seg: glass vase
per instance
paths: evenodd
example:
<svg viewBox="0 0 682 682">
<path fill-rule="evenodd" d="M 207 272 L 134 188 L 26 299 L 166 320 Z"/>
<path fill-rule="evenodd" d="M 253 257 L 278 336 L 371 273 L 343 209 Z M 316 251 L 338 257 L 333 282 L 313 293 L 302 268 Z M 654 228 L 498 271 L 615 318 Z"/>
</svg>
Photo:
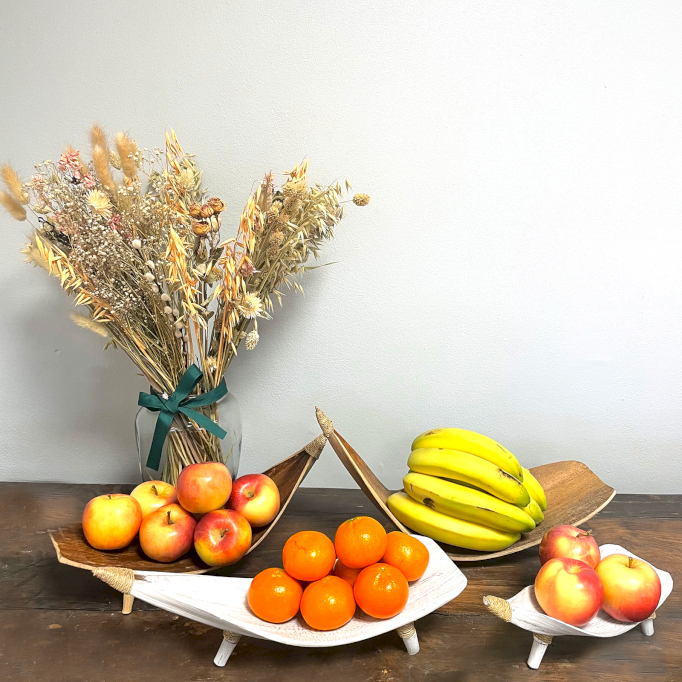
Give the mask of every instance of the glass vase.
<svg viewBox="0 0 682 682">
<path fill-rule="evenodd" d="M 162 450 L 160 466 L 158 472 L 146 466 L 159 413 L 141 407 L 136 414 L 135 423 L 135 430 L 140 471 L 142 480 L 162 480 L 176 485 L 178 475 L 183 467 L 193 463 L 209 461 L 223 462 L 228 468 L 233 479 L 237 478 L 242 441 L 242 427 L 240 407 L 236 398 L 230 391 L 216 403 L 203 407 L 192 408 L 201 412 L 214 421 L 228 433 L 222 440 L 196 425 L 184 415 L 179 413 L 174 416 Z"/>
</svg>

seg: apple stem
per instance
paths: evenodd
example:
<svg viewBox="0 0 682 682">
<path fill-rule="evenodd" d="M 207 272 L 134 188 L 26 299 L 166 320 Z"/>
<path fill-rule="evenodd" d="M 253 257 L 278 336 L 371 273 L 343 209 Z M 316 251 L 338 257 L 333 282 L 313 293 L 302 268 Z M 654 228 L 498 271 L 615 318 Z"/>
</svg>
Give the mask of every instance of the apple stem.
<svg viewBox="0 0 682 682">
<path fill-rule="evenodd" d="M 592 532 L 591 530 L 587 530 L 580 533 L 577 537 L 581 537 L 592 536 Z"/>
<path fill-rule="evenodd" d="M 151 491 L 156 495 L 158 496 L 158 491 L 155 485 L 152 485 L 151 487 Z"/>
<path fill-rule="evenodd" d="M 633 568 L 633 558 L 634 557 L 630 556 L 628 558 L 628 568 Z"/>
<path fill-rule="evenodd" d="M 173 521 L 171 519 L 171 512 L 169 509 L 167 512 L 167 525 L 172 525 L 173 523 Z"/>
</svg>

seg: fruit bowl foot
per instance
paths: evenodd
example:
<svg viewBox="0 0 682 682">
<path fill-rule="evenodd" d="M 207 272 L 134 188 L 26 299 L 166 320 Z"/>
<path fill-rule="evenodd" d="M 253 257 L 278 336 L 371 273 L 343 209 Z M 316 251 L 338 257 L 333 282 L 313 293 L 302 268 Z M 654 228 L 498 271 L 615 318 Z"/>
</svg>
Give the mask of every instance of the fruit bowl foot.
<svg viewBox="0 0 682 682">
<path fill-rule="evenodd" d="M 643 634 L 647 636 L 652 636 L 654 633 L 654 625 L 653 621 L 656 616 L 655 611 L 648 619 L 642 621 L 641 626 Z"/>
<path fill-rule="evenodd" d="M 414 655 L 419 652 L 419 643 L 414 623 L 407 623 L 406 625 L 399 627 L 396 631 L 403 641 L 409 655 Z"/>
<path fill-rule="evenodd" d="M 214 659 L 214 665 L 221 667 L 225 666 L 241 637 L 239 634 L 228 631 L 223 631 L 223 640 L 219 649 Z"/>
<path fill-rule="evenodd" d="M 552 641 L 552 636 L 533 633 L 533 641 L 530 653 L 527 662 L 528 667 L 532 669 L 538 669 L 545 653 L 549 645 Z"/>
</svg>

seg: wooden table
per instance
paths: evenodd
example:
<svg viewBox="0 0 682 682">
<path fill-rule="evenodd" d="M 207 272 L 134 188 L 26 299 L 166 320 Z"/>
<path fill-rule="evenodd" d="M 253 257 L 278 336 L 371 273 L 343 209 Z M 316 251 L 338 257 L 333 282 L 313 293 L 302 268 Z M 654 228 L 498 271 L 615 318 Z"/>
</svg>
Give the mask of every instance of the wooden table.
<svg viewBox="0 0 682 682">
<path fill-rule="evenodd" d="M 607 640 L 572 637 L 555 638 L 537 672 L 527 668 L 525 662 L 533 636 L 490 615 L 481 602 L 486 593 L 508 598 L 533 580 L 539 566 L 536 549 L 484 563 L 460 564 L 469 584 L 459 598 L 417 623 L 421 653 L 410 658 L 394 632 L 356 645 L 324 649 L 299 649 L 243 637 L 224 670 L 212 664 L 223 633 L 136 601 L 131 615 L 121 615 L 121 595 L 82 570 L 58 564 L 47 532 L 78 520 L 88 499 L 104 492 L 129 491 L 131 486 L 110 486 L 0 482 L 0 681 L 155 682 L 161 680 L 274 680 L 393 682 L 404 681 L 471 682 L 528 680 L 682 681 L 682 496 L 620 495 L 589 524 L 599 541 L 620 544 L 672 574 L 677 587 L 657 615 L 655 636 L 647 639 L 638 627 L 620 637 Z M 277 527 L 258 549 L 236 567 L 221 572 L 228 575 L 251 576 L 269 566 L 280 565 L 281 548 L 288 535 L 302 529 L 316 529 L 331 535 L 342 521 L 358 513 L 374 516 L 387 525 L 359 490 L 300 489 Z"/>
</svg>

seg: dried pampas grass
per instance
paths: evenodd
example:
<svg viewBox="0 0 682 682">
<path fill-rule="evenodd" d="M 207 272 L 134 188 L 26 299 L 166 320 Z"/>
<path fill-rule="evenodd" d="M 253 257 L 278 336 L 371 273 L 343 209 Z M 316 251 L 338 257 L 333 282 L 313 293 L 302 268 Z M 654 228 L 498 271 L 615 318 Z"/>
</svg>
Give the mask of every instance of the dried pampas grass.
<svg viewBox="0 0 682 682">
<path fill-rule="evenodd" d="M 15 170 L 9 164 L 4 164 L 0 169 L 0 176 L 13 198 L 18 202 L 22 204 L 27 204 L 29 201 L 29 194 L 24 188 Z"/>
<path fill-rule="evenodd" d="M 125 176 L 131 180 L 135 179 L 137 176 L 137 167 L 132 155 L 136 152 L 136 147 L 124 133 L 120 132 L 116 136 L 116 144 L 118 152 L 120 158 L 121 168 Z"/>
<path fill-rule="evenodd" d="M 0 191 L 0 203 L 12 217 L 19 221 L 23 221 L 27 219 L 26 211 L 20 202 L 15 199 L 13 195 L 3 191 Z"/>
<path fill-rule="evenodd" d="M 77 314 L 73 312 L 70 316 L 72 321 L 78 326 L 89 330 L 103 337 L 109 337 L 107 327 L 103 324 L 95 321 L 89 317 Z"/>
</svg>

